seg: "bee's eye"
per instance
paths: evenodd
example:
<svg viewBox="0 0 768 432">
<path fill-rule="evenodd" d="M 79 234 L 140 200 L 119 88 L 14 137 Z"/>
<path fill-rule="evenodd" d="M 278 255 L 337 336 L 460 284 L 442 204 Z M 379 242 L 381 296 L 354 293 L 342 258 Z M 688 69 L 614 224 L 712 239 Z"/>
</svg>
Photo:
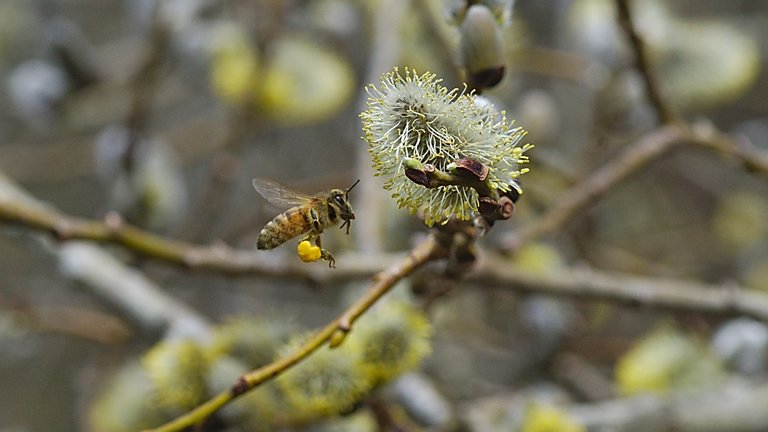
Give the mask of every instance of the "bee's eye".
<svg viewBox="0 0 768 432">
<path fill-rule="evenodd" d="M 334 195 L 334 200 L 337 204 L 342 205 L 344 204 L 344 201 L 342 196 L 340 195 L 336 195 L 335 197 Z"/>
</svg>

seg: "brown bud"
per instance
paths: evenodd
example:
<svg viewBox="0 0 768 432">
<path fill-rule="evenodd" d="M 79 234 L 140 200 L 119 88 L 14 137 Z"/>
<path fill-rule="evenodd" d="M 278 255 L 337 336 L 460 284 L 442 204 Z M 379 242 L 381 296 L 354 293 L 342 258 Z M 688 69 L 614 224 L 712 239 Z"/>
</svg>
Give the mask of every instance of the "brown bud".
<svg viewBox="0 0 768 432">
<path fill-rule="evenodd" d="M 420 170 L 411 168 L 406 168 L 405 173 L 406 177 L 413 182 L 423 186 L 429 186 L 429 176 L 424 170 Z"/>
<path fill-rule="evenodd" d="M 420 164 L 418 168 L 408 167 L 406 164 L 405 173 L 406 177 L 412 181 L 420 185 L 427 187 L 431 187 L 431 178 L 430 174 L 436 172 L 436 167 L 431 164 Z"/>
<path fill-rule="evenodd" d="M 502 80 L 505 70 L 505 65 L 500 65 L 498 66 L 475 72 L 469 72 L 467 78 L 467 85 L 474 89 L 490 88 L 498 84 Z"/>
<path fill-rule="evenodd" d="M 488 197 L 479 197 L 479 212 L 492 226 L 492 222 L 499 220 L 508 220 L 514 213 L 515 206 L 513 202 L 508 196 L 501 196 L 498 201 Z"/>
<path fill-rule="evenodd" d="M 455 168 L 453 169 L 457 172 L 471 175 L 475 177 L 480 181 L 484 181 L 487 177 L 489 172 L 489 167 L 478 161 L 474 159 L 468 158 L 462 158 L 454 161 Z"/>
<path fill-rule="evenodd" d="M 488 216 L 495 214 L 500 204 L 495 200 L 491 198 L 482 196 L 479 199 L 479 205 L 478 209 L 481 214 L 487 217 Z"/>
<path fill-rule="evenodd" d="M 500 214 L 501 218 L 505 220 L 510 218 L 514 214 L 515 206 L 513 200 L 506 196 L 503 196 L 499 198 Z"/>
</svg>

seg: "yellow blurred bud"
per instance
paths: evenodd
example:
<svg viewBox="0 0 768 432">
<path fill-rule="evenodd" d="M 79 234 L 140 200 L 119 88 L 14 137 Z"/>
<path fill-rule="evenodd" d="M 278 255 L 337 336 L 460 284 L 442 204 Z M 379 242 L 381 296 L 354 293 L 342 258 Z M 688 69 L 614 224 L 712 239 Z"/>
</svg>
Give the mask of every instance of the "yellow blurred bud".
<svg viewBox="0 0 768 432">
<path fill-rule="evenodd" d="M 768 292 L 768 262 L 758 262 L 749 267 L 744 277 L 744 285 L 749 288 Z"/>
<path fill-rule="evenodd" d="M 664 392 L 677 389 L 696 387 L 719 380 L 723 373 L 721 366 L 707 350 L 690 336 L 667 326 L 662 326 L 635 344 L 617 363 L 615 374 L 617 387 L 624 395 L 632 395 L 645 392 Z"/>
<path fill-rule="evenodd" d="M 257 104 L 265 115 L 279 122 L 290 124 L 322 121 L 334 115 L 350 101 L 355 85 L 352 69 L 346 60 L 334 52 L 310 40 L 294 37 L 288 37 L 276 42 L 272 48 L 273 54 L 265 68 L 262 84 L 262 89 L 257 98 Z"/>
<path fill-rule="evenodd" d="M 243 32 L 236 29 L 227 27 L 221 30 L 214 43 L 212 62 L 210 68 L 210 83 L 215 95 L 224 102 L 237 105 L 251 102 L 259 88 L 259 64 L 257 54 L 248 43 L 247 37 Z"/>
<path fill-rule="evenodd" d="M 205 379 L 208 369 L 208 360 L 200 346 L 194 341 L 169 341 L 158 343 L 142 357 L 142 364 L 155 387 L 157 401 L 161 406 L 172 408 L 190 409 L 203 401 L 206 396 Z"/>
<path fill-rule="evenodd" d="M 713 226 L 714 231 L 721 240 L 730 246 L 738 250 L 745 249 L 757 244 L 768 235 L 768 201 L 763 197 L 755 193 L 747 192 L 739 192 L 727 196 L 721 201 L 714 215 Z"/>
<path fill-rule="evenodd" d="M 357 364 L 371 381 L 378 383 L 384 382 L 418 366 L 421 361 L 431 352 L 430 337 L 433 329 L 423 312 L 407 304 L 394 301 L 390 301 L 381 304 L 356 322 L 353 331 L 349 334 L 347 342 L 344 346 L 357 357 Z"/>
<path fill-rule="evenodd" d="M 578 423 L 566 413 L 555 407 L 537 404 L 533 404 L 528 407 L 525 419 L 521 428 L 521 432 L 586 432 L 586 428 L 582 425 Z"/>
<path fill-rule="evenodd" d="M 157 400 L 156 389 L 146 370 L 137 362 L 130 362 L 122 367 L 106 384 L 99 392 L 89 409 L 89 430 L 97 431 L 130 432 L 150 428 L 170 419 L 169 413 Z"/>
<path fill-rule="evenodd" d="M 554 270 L 563 269 L 563 261 L 558 251 L 552 246 L 542 243 L 530 243 L 519 250 L 515 255 L 514 262 L 517 267 L 530 272 L 540 274 L 546 274 L 550 273 Z"/>
<path fill-rule="evenodd" d="M 359 367 L 356 367 L 354 356 L 345 353 L 339 350 L 321 349 L 277 378 L 274 382 L 284 396 L 291 419 L 295 421 L 316 419 L 320 417 L 338 414 L 350 408 L 366 394 L 370 391 L 372 384 L 362 373 Z M 283 347 L 283 353 L 292 353 L 306 338 L 298 337 Z"/>
</svg>

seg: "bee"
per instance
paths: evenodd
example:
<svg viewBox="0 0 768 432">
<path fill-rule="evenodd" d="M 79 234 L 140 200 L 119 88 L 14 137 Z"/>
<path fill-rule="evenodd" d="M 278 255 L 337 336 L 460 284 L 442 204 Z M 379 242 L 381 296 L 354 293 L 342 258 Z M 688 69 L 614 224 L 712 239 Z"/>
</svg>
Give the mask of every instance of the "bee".
<svg viewBox="0 0 768 432">
<path fill-rule="evenodd" d="M 321 251 L 321 258 L 329 262 L 330 267 L 335 267 L 335 261 L 331 253 L 322 248 L 320 235 L 324 229 L 336 225 L 339 221 L 343 221 L 341 228 L 346 227 L 346 233 L 349 234 L 350 225 L 355 216 L 348 199 L 349 192 L 358 184 L 359 180 L 345 190 L 333 189 L 312 195 L 308 195 L 291 190 L 280 184 L 269 180 L 254 178 L 252 182 L 253 186 L 258 193 L 271 203 L 280 207 L 290 207 L 285 211 L 278 215 L 263 227 L 257 239 L 257 248 L 263 250 L 275 248 L 295 237 L 305 235 L 302 240 L 314 241 Z"/>
</svg>

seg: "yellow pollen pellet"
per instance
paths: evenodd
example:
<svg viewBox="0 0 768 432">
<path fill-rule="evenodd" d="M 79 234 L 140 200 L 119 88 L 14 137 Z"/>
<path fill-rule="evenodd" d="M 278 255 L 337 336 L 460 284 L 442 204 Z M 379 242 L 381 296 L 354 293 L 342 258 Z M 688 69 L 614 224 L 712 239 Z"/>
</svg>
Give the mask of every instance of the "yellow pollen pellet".
<svg viewBox="0 0 768 432">
<path fill-rule="evenodd" d="M 321 251 L 319 247 L 311 244 L 309 241 L 305 240 L 299 243 L 297 248 L 298 254 L 301 260 L 305 262 L 313 262 L 319 260 L 321 256 Z"/>
</svg>

